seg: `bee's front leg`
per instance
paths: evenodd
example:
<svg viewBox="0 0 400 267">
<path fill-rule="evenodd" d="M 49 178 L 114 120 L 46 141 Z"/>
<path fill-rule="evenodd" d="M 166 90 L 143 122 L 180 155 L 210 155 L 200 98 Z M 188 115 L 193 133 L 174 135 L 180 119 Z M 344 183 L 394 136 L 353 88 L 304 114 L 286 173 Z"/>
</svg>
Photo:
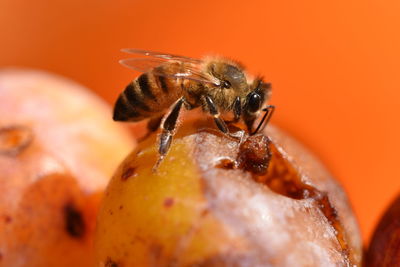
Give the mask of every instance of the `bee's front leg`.
<svg viewBox="0 0 400 267">
<path fill-rule="evenodd" d="M 234 117 L 233 118 L 232 120 L 226 121 L 224 122 L 228 124 L 236 123 L 240 120 L 242 112 L 241 101 L 240 102 L 240 97 L 237 97 L 234 102 L 233 105 L 233 109 L 232 107 Z"/>
<path fill-rule="evenodd" d="M 240 120 L 241 112 L 242 114 L 242 109 L 241 104 L 240 97 L 237 97 L 234 102 L 233 108 L 234 118 L 232 122 L 234 122 L 234 123 L 239 121 Z"/>
<path fill-rule="evenodd" d="M 253 126 L 254 122 L 257 118 L 256 113 L 250 113 L 246 112 L 243 114 L 243 118 L 246 125 L 248 129 L 248 131 L 250 135 L 254 135 L 260 131 L 262 131 L 268 123 L 275 109 L 275 106 L 271 105 L 267 106 L 260 111 L 265 112 L 263 116 L 255 130 L 253 132 Z"/>
<path fill-rule="evenodd" d="M 260 131 L 260 130 L 263 131 L 263 130 L 266 126 L 271 118 L 272 115 L 275 109 L 275 106 L 271 105 L 269 105 L 261 110 L 264 112 L 265 112 L 264 115 L 256 129 L 252 134 L 253 135 Z"/>
</svg>

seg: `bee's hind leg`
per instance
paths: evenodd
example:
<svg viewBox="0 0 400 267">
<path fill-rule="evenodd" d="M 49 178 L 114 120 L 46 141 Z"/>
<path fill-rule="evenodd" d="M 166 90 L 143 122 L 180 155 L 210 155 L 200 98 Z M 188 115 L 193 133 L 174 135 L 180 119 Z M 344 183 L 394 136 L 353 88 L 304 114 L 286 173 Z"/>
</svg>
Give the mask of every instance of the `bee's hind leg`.
<svg viewBox="0 0 400 267">
<path fill-rule="evenodd" d="M 162 131 L 160 135 L 159 142 L 159 158 L 157 162 L 153 168 L 154 173 L 157 169 L 159 165 L 165 157 L 170 147 L 172 140 L 172 138 L 176 131 L 176 127 L 179 116 L 180 111 L 184 102 L 185 102 L 184 98 L 181 98 L 177 101 L 176 101 L 172 107 L 170 112 L 166 115 L 165 119 L 162 123 L 161 125 Z"/>
</svg>

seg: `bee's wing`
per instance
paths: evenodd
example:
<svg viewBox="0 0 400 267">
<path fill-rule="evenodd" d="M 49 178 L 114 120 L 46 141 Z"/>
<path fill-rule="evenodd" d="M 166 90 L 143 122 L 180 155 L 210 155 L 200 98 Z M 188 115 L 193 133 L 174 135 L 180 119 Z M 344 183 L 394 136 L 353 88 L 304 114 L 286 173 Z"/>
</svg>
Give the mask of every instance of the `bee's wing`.
<svg viewBox="0 0 400 267">
<path fill-rule="evenodd" d="M 120 51 L 125 52 L 131 54 L 141 55 L 153 57 L 157 58 L 161 58 L 167 60 L 175 60 L 183 62 L 192 63 L 196 63 L 198 64 L 202 62 L 200 59 L 197 59 L 183 56 L 175 55 L 159 52 L 151 51 L 147 50 L 133 49 L 127 48 L 129 49 L 123 49 Z"/>
<path fill-rule="evenodd" d="M 136 71 L 143 72 L 147 72 L 157 67 L 166 62 L 158 59 L 148 58 L 131 58 L 129 59 L 124 59 L 119 61 L 120 64 Z"/>
<path fill-rule="evenodd" d="M 200 68 L 200 64 L 196 63 L 189 63 L 174 59 L 174 61 L 180 62 L 184 65 L 179 72 L 171 73 L 167 73 L 163 72 L 161 68 L 155 68 L 171 60 L 167 60 L 160 58 L 132 58 L 130 59 L 125 59 L 118 61 L 124 66 L 139 72 L 145 72 L 152 71 L 154 75 L 172 78 L 186 79 L 205 83 L 209 83 L 218 86 L 220 82 L 217 79 L 213 80 L 211 76 L 208 76 L 202 72 Z"/>
</svg>

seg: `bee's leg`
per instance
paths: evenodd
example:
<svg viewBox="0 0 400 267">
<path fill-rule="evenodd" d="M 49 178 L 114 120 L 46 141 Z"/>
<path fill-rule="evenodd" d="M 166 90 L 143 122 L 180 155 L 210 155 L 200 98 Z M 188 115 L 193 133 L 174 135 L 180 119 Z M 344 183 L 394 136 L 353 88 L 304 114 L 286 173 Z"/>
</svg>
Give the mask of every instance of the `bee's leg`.
<svg viewBox="0 0 400 267">
<path fill-rule="evenodd" d="M 210 113 L 213 117 L 216 124 L 220 131 L 224 132 L 222 133 L 227 133 L 229 132 L 227 126 L 224 121 L 224 120 L 221 119 L 217 107 L 213 101 L 209 96 L 205 96 L 205 101 L 208 109 Z"/>
<path fill-rule="evenodd" d="M 164 113 L 163 115 L 151 118 L 148 122 L 147 125 L 147 133 L 142 137 L 137 140 L 140 142 L 144 140 L 149 137 L 152 133 L 158 130 L 161 124 L 161 122 L 164 116 Z"/>
<path fill-rule="evenodd" d="M 153 168 L 153 172 L 154 170 L 155 172 L 159 165 L 162 161 L 167 153 L 170 147 L 173 135 L 175 134 L 176 126 L 178 119 L 180 111 L 184 102 L 185 102 L 184 98 L 180 98 L 172 107 L 170 112 L 166 115 L 165 120 L 163 121 L 161 126 L 162 130 L 159 140 L 159 154 L 160 156 L 157 162 Z"/>
<path fill-rule="evenodd" d="M 275 106 L 271 105 L 269 105 L 261 110 L 265 112 L 265 113 L 262 119 L 258 125 L 256 129 L 252 134 L 252 135 L 256 134 L 261 128 L 261 131 L 265 128 L 271 118 L 272 115 L 275 109 Z"/>
<path fill-rule="evenodd" d="M 237 97 L 234 102 L 233 108 L 234 118 L 233 122 L 238 122 L 240 118 L 242 111 L 242 109 L 240 99 L 241 98 Z"/>
<path fill-rule="evenodd" d="M 255 134 L 261 130 L 262 131 L 268 123 L 275 109 L 275 106 L 271 105 L 268 105 L 268 106 L 262 109 L 261 111 L 265 112 L 263 117 L 259 123 L 255 131 L 253 132 L 252 133 L 252 128 L 255 118 L 255 116 L 248 119 L 245 117 L 244 119 L 249 131 L 250 135 L 254 135 Z"/>
<path fill-rule="evenodd" d="M 240 120 L 241 112 L 242 114 L 242 109 L 240 99 L 241 98 L 237 97 L 234 102 L 233 107 L 233 113 L 234 117 L 233 119 L 229 121 L 224 121 L 229 124 L 232 123 L 236 123 Z"/>
<path fill-rule="evenodd" d="M 243 120 L 247 128 L 248 134 L 249 132 L 250 136 L 253 131 L 253 126 L 254 122 L 256 119 L 257 118 L 255 114 L 254 113 L 244 112 L 243 116 Z"/>
</svg>

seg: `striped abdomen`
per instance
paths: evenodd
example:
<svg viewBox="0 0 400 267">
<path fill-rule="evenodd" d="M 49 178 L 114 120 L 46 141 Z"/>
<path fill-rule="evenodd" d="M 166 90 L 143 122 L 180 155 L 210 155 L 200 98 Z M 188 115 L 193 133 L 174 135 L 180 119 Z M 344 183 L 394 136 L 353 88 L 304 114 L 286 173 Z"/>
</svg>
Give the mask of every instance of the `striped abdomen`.
<svg viewBox="0 0 400 267">
<path fill-rule="evenodd" d="M 161 113 L 176 101 L 182 94 L 181 90 L 175 79 L 172 79 L 160 76 L 153 75 L 153 72 L 148 72 L 141 75 L 135 80 L 130 83 L 120 95 L 115 103 L 114 110 L 113 119 L 117 121 L 139 121 L 156 115 Z"/>
</svg>

